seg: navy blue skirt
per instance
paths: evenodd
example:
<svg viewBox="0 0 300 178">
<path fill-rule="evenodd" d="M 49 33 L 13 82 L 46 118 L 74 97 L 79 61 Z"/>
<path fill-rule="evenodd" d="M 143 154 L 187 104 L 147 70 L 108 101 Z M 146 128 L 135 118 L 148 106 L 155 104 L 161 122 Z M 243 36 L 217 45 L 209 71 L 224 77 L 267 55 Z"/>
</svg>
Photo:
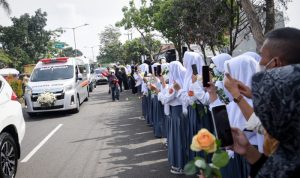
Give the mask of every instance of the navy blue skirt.
<svg viewBox="0 0 300 178">
<path fill-rule="evenodd" d="M 147 111 L 148 111 L 146 116 L 146 120 L 148 125 L 152 125 L 151 121 L 152 113 L 152 109 L 151 98 L 151 94 L 149 91 L 147 98 Z"/>
<path fill-rule="evenodd" d="M 193 160 L 195 156 L 199 156 L 204 157 L 204 153 L 202 152 L 195 152 L 190 149 L 190 145 L 192 144 L 192 140 L 195 135 L 197 134 L 200 129 L 205 128 L 211 132 L 212 133 L 214 133 L 214 129 L 212 119 L 208 109 L 204 105 L 200 104 L 197 104 L 196 107 L 188 106 L 188 117 L 186 125 L 186 137 L 187 157 L 188 161 Z"/>
<path fill-rule="evenodd" d="M 234 158 L 231 158 L 227 166 L 223 168 L 221 168 L 221 173 L 223 178 L 248 178 L 250 173 L 249 167 L 247 161 L 241 156 L 235 153 L 234 156 Z"/>
<path fill-rule="evenodd" d="M 154 136 L 160 138 L 162 137 L 162 122 L 164 115 L 163 109 L 161 104 L 159 100 L 158 99 L 157 95 L 155 95 L 153 99 L 153 128 Z"/>
<path fill-rule="evenodd" d="M 182 106 L 180 105 L 178 106 L 171 106 L 170 109 L 170 119 L 169 123 L 170 125 L 169 129 L 168 142 L 168 157 L 169 163 L 173 166 L 177 168 L 181 168 L 183 169 L 187 161 L 186 156 L 186 136 L 185 119 L 182 113 Z"/>
<path fill-rule="evenodd" d="M 147 101 L 147 96 L 145 95 L 143 95 L 142 100 L 142 114 L 145 119 L 146 119 L 148 110 Z"/>
<path fill-rule="evenodd" d="M 162 133 L 164 138 L 167 138 L 167 143 L 169 138 L 169 136 L 168 138 L 170 127 L 170 116 L 168 115 L 164 115 L 164 121 L 162 127 L 163 133 Z"/>
</svg>

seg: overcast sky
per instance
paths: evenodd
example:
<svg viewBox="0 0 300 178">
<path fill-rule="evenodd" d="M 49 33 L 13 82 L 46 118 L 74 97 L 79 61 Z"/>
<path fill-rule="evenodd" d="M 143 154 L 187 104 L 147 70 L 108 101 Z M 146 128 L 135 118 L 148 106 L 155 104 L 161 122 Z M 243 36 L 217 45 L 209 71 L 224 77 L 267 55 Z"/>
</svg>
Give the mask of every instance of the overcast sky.
<svg viewBox="0 0 300 178">
<path fill-rule="evenodd" d="M 121 10 L 123 6 L 128 5 L 129 0 L 25 0 L 27 1 L 19 0 L 6 0 L 10 5 L 12 12 L 11 17 L 15 16 L 18 17 L 25 13 L 33 14 L 39 8 L 48 13 L 47 29 L 51 29 L 52 30 L 61 27 L 67 27 L 72 28 L 86 23 L 90 25 L 82 27 L 75 30 L 77 48 L 81 50 L 87 57 L 92 57 L 92 48 L 94 45 L 94 55 L 96 56 L 98 52 L 99 39 L 98 35 L 104 28 L 106 25 L 113 24 L 121 19 L 123 15 Z M 288 26 L 300 28 L 300 20 L 297 14 L 300 7 L 300 0 L 293 0 L 293 2 L 288 5 L 288 9 L 286 14 L 290 20 L 286 22 L 286 26 Z M 60 40 L 66 42 L 74 48 L 73 34 L 72 30 L 68 30 L 61 36 Z M 0 25 L 6 26 L 11 24 L 9 17 L 0 8 Z M 122 35 L 122 41 L 128 38 L 123 30 Z M 140 0 L 135 1 L 140 2 Z"/>
</svg>

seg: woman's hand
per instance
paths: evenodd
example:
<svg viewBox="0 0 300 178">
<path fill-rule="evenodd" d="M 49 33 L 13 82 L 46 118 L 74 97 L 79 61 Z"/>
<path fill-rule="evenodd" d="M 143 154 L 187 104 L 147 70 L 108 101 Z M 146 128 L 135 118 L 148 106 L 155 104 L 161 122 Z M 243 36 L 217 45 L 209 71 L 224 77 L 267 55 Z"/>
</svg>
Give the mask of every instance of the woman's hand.
<svg viewBox="0 0 300 178">
<path fill-rule="evenodd" d="M 252 98 L 252 93 L 250 88 L 240 81 L 237 80 L 231 77 L 232 76 L 228 73 L 225 73 L 224 85 L 226 89 L 230 92 L 233 97 L 237 97 L 241 94 L 249 98 Z"/>
<path fill-rule="evenodd" d="M 144 83 L 147 83 L 148 81 L 146 77 L 143 78 Z"/>
<path fill-rule="evenodd" d="M 159 78 L 160 82 L 161 83 L 163 88 L 167 87 L 166 86 L 166 83 L 164 77 L 162 76 L 157 77 Z"/>
<path fill-rule="evenodd" d="M 179 91 L 181 88 L 179 84 L 174 81 L 173 88 L 177 91 Z"/>
<path fill-rule="evenodd" d="M 192 75 L 192 83 L 195 83 L 197 80 L 197 75 Z"/>
<path fill-rule="evenodd" d="M 212 82 L 208 82 L 209 86 L 204 88 L 207 89 L 205 90 L 209 93 L 209 97 L 210 103 L 215 102 L 213 101 L 217 100 L 218 96 L 217 94 L 217 90 L 215 84 Z"/>
<path fill-rule="evenodd" d="M 252 93 L 251 89 L 240 81 L 236 81 L 238 82 L 238 86 L 240 93 L 248 98 L 252 98 Z"/>
<path fill-rule="evenodd" d="M 240 94 L 240 93 L 237 80 L 231 77 L 232 76 L 228 73 L 225 73 L 224 85 L 225 87 L 235 99 L 236 98 L 241 95 Z"/>
<path fill-rule="evenodd" d="M 243 156 L 247 153 L 251 146 L 251 145 L 246 136 L 239 128 L 231 128 L 232 135 L 233 139 L 233 143 L 234 142 L 232 146 L 233 151 Z"/>
</svg>

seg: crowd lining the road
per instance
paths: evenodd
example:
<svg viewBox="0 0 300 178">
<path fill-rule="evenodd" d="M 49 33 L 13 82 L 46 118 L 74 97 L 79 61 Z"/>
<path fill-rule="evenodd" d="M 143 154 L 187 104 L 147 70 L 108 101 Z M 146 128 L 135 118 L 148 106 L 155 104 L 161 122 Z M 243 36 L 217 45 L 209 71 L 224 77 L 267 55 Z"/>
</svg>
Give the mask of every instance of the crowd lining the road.
<svg viewBox="0 0 300 178">
<path fill-rule="evenodd" d="M 229 164 L 221 170 L 223 178 L 274 177 L 287 178 L 299 176 L 300 156 L 299 123 L 300 115 L 300 54 L 300 30 L 292 28 L 281 28 L 268 33 L 264 44 L 260 50 L 261 56 L 251 51 L 235 57 L 223 53 L 212 58 L 211 73 L 211 81 L 207 87 L 202 86 L 202 66 L 206 65 L 201 54 L 190 51 L 185 52 L 183 59 L 183 64 L 178 61 L 167 62 L 163 58 L 158 62 L 152 62 L 146 61 L 141 65 L 133 67 L 127 67 L 131 74 L 130 82 L 133 93 L 142 92 L 142 112 L 147 124 L 152 127 L 154 136 L 158 138 L 165 138 L 168 151 L 167 155 L 171 173 L 178 174 L 184 174 L 183 169 L 186 163 L 198 155 L 203 156 L 203 153 L 193 152 L 190 148 L 193 136 L 202 128 L 208 129 L 211 133 L 215 133 L 211 113 L 211 108 L 220 105 L 226 105 L 234 142 L 233 146 L 226 150 L 230 158 Z M 192 64 L 197 66 L 198 75 L 193 75 Z M 157 73 L 157 68 L 161 68 L 161 72 Z M 109 81 L 114 81 L 117 77 Z"/>
</svg>

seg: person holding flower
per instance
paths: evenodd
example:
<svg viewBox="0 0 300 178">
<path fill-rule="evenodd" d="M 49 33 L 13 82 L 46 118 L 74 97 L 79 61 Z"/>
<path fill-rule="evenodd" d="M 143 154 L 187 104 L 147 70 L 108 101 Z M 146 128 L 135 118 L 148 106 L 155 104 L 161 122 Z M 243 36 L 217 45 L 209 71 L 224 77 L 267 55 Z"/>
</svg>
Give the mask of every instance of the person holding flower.
<svg viewBox="0 0 300 178">
<path fill-rule="evenodd" d="M 153 129 L 154 135 L 155 137 L 160 138 L 162 137 L 162 126 L 161 128 L 163 118 L 164 116 L 162 103 L 158 100 L 158 98 L 156 90 L 162 90 L 162 86 L 158 77 L 157 74 L 156 75 L 155 72 L 151 75 L 151 79 L 149 83 L 149 87 L 151 91 L 151 96 L 152 110 L 153 108 L 152 113 Z M 152 65 L 153 71 L 155 66 L 156 67 L 160 64 L 158 63 L 156 63 Z"/>
<path fill-rule="evenodd" d="M 168 147 L 168 160 L 171 166 L 171 173 L 176 174 L 183 174 L 183 169 L 186 162 L 185 153 L 186 153 L 184 141 L 185 128 L 184 123 L 184 118 L 182 114 L 182 104 L 180 100 L 176 96 L 176 92 L 173 86 L 177 83 L 182 87 L 184 82 L 184 78 L 186 70 L 179 61 L 172 61 L 169 66 L 169 83 L 168 87 L 162 77 L 160 77 L 162 83 L 163 89 L 158 94 L 158 99 L 165 105 L 170 107 L 165 109 L 165 114 L 170 116 L 169 122 Z"/>
<path fill-rule="evenodd" d="M 196 156 L 196 152 L 189 149 L 189 145 L 191 145 L 193 136 L 202 128 L 206 128 L 212 132 L 213 131 L 213 127 L 211 118 L 210 118 L 205 105 L 208 105 L 208 95 L 206 95 L 204 90 L 200 81 L 197 80 L 198 76 L 197 74 L 196 79 L 195 81 L 193 77 L 193 72 L 192 65 L 196 65 L 200 77 L 202 74 L 202 66 L 204 65 L 204 61 L 200 54 L 195 52 L 191 52 L 187 51 L 184 55 L 183 62 L 184 67 L 187 69 L 185 75 L 183 87 L 181 88 L 178 84 L 174 85 L 174 88 L 177 92 L 177 97 L 181 100 L 183 107 L 183 111 L 186 116 L 185 122 L 186 121 L 186 142 L 188 161 L 192 160 Z"/>
</svg>

